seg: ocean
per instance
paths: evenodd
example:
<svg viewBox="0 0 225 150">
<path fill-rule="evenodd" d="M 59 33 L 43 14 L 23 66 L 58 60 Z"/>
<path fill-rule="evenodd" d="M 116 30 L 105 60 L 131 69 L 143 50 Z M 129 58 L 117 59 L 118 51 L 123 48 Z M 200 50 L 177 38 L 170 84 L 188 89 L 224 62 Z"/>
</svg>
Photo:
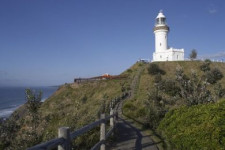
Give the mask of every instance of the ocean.
<svg viewBox="0 0 225 150">
<path fill-rule="evenodd" d="M 15 111 L 19 106 L 24 104 L 26 102 L 25 93 L 25 89 L 27 89 L 27 87 L 0 87 L 0 118 L 5 117 L 7 117 Z M 47 86 L 45 87 L 31 87 L 30 89 L 36 92 L 42 91 L 42 101 L 46 100 L 49 97 L 59 88 L 56 86 Z"/>
</svg>

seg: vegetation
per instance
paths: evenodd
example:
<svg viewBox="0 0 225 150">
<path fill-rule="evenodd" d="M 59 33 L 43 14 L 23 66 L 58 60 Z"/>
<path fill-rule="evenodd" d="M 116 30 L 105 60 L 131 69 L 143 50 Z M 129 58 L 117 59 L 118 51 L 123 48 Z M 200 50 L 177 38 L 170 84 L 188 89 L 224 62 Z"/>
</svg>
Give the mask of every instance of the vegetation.
<svg viewBox="0 0 225 150">
<path fill-rule="evenodd" d="M 161 122 L 158 128 L 158 131 L 164 134 L 169 141 L 170 141 L 174 148 L 179 149 L 214 149 L 216 150 L 225 148 L 225 118 L 224 120 L 225 112 L 225 99 L 217 103 L 212 103 L 204 105 L 203 104 L 189 107 L 185 106 L 186 107 L 181 107 L 177 109 L 171 110 L 167 113 L 165 117 Z"/>
<path fill-rule="evenodd" d="M 1 149 L 13 149 L 17 150 L 26 149 L 26 148 L 57 137 L 57 132 L 59 127 L 66 126 L 71 127 L 71 131 L 78 129 L 87 124 L 94 121 L 99 118 L 99 114 L 104 110 L 107 114 L 110 111 L 107 111 L 110 101 L 116 97 L 122 97 L 121 85 L 127 86 L 127 82 L 131 79 L 127 78 L 128 79 L 106 80 L 102 80 L 90 82 L 66 84 L 62 86 L 48 99 L 44 103 L 40 104 L 39 102 L 41 95 L 34 95 L 31 90 L 27 90 L 27 96 L 28 102 L 23 106 L 13 113 L 11 117 L 5 122 L 0 126 L 0 132 L 4 134 L 0 134 L 0 143 Z M 81 149 L 88 149 L 92 146 L 99 141 L 99 132 L 98 128 L 97 128 L 87 133 L 82 136 L 78 137 L 73 143 L 74 147 Z M 33 123 L 35 123 L 30 120 L 39 121 L 34 129 Z M 36 120 L 37 115 L 39 119 Z"/>
<path fill-rule="evenodd" d="M 220 146 L 224 146 L 224 129 L 225 123 L 221 119 L 224 114 L 224 100 L 218 103 L 218 99 L 224 98 L 225 94 L 225 78 L 222 77 L 225 73 L 225 67 L 224 63 L 213 63 L 207 60 L 205 62 L 193 61 L 186 62 L 182 61 L 176 62 L 162 62 L 146 64 L 142 63 L 137 63 L 121 74 L 128 78 L 112 80 L 103 80 L 87 82 L 67 84 L 63 85 L 48 99 L 44 103 L 40 103 L 41 93 L 36 95 L 31 91 L 27 90 L 27 103 L 14 112 L 12 116 L 7 120 L 0 123 L 0 149 L 25 149 L 28 147 L 53 138 L 57 137 L 57 129 L 62 126 L 67 126 L 71 127 L 71 132 L 99 118 L 100 113 L 104 112 L 108 113 L 109 104 L 111 100 L 122 96 L 122 93 L 131 90 L 132 98 L 126 101 L 123 106 L 123 113 L 127 116 L 139 122 L 145 127 L 156 130 L 166 137 L 167 140 L 170 139 L 173 146 L 178 149 L 188 149 L 189 144 L 193 144 L 193 149 L 199 149 L 204 144 L 203 137 L 207 137 L 206 141 L 214 137 L 220 139 L 220 144 L 215 138 L 212 142 L 220 150 Z M 99 130 L 96 128 L 73 141 L 74 148 L 83 149 L 88 149 L 96 143 L 99 139 Z M 191 134 L 193 134 L 195 139 L 199 142 L 199 145 L 192 141 Z M 190 130 L 199 131 L 194 134 Z M 207 131 L 203 131 L 205 126 Z M 208 137 L 211 133 L 212 137 Z M 216 114 L 217 110 L 220 113 Z"/>
<path fill-rule="evenodd" d="M 216 105 L 218 100 L 224 96 L 224 87 L 225 79 L 222 77 L 225 72 L 225 65 L 222 63 L 212 63 L 207 60 L 204 62 L 195 61 L 187 62 L 164 62 L 152 63 L 158 65 L 157 69 L 164 70 L 166 74 L 163 75 L 159 73 L 149 73 L 150 64 L 145 65 L 145 71 L 141 74 L 137 92 L 134 98 L 130 100 L 125 102 L 123 109 L 125 115 L 141 123 L 146 127 L 150 127 L 152 130 L 157 129 L 157 132 L 162 131 L 167 140 L 171 139 L 163 131 L 159 126 L 161 126 L 162 120 L 167 116 L 167 112 L 181 108 L 186 108 L 198 106 L 211 105 Z M 207 73 L 215 69 L 217 68 L 215 80 L 215 83 L 211 84 L 208 80 Z M 204 63 L 208 63 L 208 69 L 202 71 L 201 67 Z M 180 133 L 180 140 L 182 141 L 181 137 L 183 133 Z M 186 128 L 181 129 L 186 133 Z M 175 128 L 172 130 L 176 130 L 176 126 L 172 126 Z M 184 148 L 178 147 L 178 149 L 186 149 Z"/>
<path fill-rule="evenodd" d="M 0 139 L 0 149 L 24 149 L 33 145 L 37 143 L 37 142 L 41 142 L 41 138 L 38 134 L 38 130 L 37 128 L 39 124 L 40 122 L 41 124 L 39 109 L 41 105 L 41 101 L 42 93 L 40 92 L 36 96 L 35 94 L 31 89 L 27 89 L 25 90 L 26 96 L 26 101 L 25 105 L 21 107 L 21 113 L 25 114 L 26 118 L 20 118 L 21 114 L 14 113 L 12 117 L 11 117 L 7 120 L 1 123 L 0 130 L 1 134 Z"/>
<path fill-rule="evenodd" d="M 25 106 L 28 111 L 29 116 L 31 117 L 30 121 L 35 131 L 38 125 L 40 117 L 38 112 L 41 105 L 42 92 L 40 91 L 38 95 L 34 95 L 36 94 L 30 89 L 26 89 L 25 91 L 26 95 L 26 99 L 27 101 Z"/>
<path fill-rule="evenodd" d="M 204 72 L 209 71 L 210 71 L 210 67 L 211 61 L 208 59 L 207 58 L 201 66 L 200 65 L 200 70 Z"/>
<path fill-rule="evenodd" d="M 164 75 L 165 73 L 165 71 L 161 69 L 160 69 L 158 65 L 154 63 L 151 63 L 148 68 L 148 73 L 152 75 L 160 74 Z"/>
<path fill-rule="evenodd" d="M 190 54 L 189 56 L 191 60 L 198 58 L 197 57 L 197 51 L 194 49 L 193 49 Z"/>
</svg>

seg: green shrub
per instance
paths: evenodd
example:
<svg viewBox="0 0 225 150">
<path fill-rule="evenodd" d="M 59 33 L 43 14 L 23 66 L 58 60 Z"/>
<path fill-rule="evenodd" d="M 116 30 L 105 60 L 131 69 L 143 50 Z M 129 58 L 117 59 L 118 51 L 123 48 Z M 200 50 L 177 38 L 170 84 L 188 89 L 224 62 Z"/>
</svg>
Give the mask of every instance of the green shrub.
<svg viewBox="0 0 225 150">
<path fill-rule="evenodd" d="M 128 73 L 132 73 L 134 71 L 130 69 L 127 70 Z"/>
<path fill-rule="evenodd" d="M 154 63 L 151 63 L 148 68 L 148 73 L 152 75 L 160 74 L 164 75 L 166 72 L 164 70 L 160 69 L 158 65 Z"/>
<path fill-rule="evenodd" d="M 223 78 L 223 75 L 221 71 L 217 68 L 213 68 L 212 70 L 207 72 L 206 75 L 207 82 L 209 82 L 211 84 L 215 84 L 215 83 Z"/>
<path fill-rule="evenodd" d="M 210 70 L 210 66 L 211 62 L 210 60 L 206 59 L 202 65 L 200 66 L 200 70 L 204 72 L 205 72 Z"/>
<path fill-rule="evenodd" d="M 87 99 L 88 99 L 86 95 L 84 95 L 81 99 L 81 101 L 83 104 L 86 103 Z"/>
<path fill-rule="evenodd" d="M 168 80 L 165 80 L 161 83 L 160 88 L 162 90 L 166 93 L 171 96 L 175 96 L 178 95 L 179 91 L 180 93 L 180 88 L 177 86 L 175 81 L 170 79 L 166 79 Z"/>
<path fill-rule="evenodd" d="M 166 139 L 169 140 L 172 145 L 177 149 L 191 149 L 195 150 L 200 149 L 225 149 L 225 118 L 224 120 L 225 113 L 225 100 L 218 103 L 210 104 L 206 104 L 198 105 L 190 107 L 182 107 L 175 110 L 172 110 L 167 113 L 165 117 L 160 123 L 158 130 L 165 135 Z"/>
</svg>

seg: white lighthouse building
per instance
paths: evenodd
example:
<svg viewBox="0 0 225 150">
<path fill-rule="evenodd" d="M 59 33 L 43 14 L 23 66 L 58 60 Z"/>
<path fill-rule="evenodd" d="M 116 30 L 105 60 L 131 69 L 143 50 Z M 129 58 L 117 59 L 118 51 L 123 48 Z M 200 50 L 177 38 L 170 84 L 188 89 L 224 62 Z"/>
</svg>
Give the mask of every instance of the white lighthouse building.
<svg viewBox="0 0 225 150">
<path fill-rule="evenodd" d="M 161 10 L 158 14 L 157 18 L 156 16 L 156 21 L 154 29 L 155 39 L 155 51 L 153 54 L 153 61 L 180 61 L 184 60 L 184 49 L 175 49 L 171 47 L 168 47 L 167 40 L 168 42 L 168 37 L 169 27 L 166 23 L 166 18 Z"/>
</svg>

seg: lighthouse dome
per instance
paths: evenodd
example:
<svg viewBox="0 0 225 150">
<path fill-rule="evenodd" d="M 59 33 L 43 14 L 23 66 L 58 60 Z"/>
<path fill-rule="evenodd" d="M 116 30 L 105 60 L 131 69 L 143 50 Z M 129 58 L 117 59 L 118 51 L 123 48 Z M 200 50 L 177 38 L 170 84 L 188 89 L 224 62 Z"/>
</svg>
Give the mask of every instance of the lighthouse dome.
<svg viewBox="0 0 225 150">
<path fill-rule="evenodd" d="M 161 18 L 166 18 L 162 12 L 163 11 L 160 11 L 157 16 L 156 19 Z"/>
</svg>

